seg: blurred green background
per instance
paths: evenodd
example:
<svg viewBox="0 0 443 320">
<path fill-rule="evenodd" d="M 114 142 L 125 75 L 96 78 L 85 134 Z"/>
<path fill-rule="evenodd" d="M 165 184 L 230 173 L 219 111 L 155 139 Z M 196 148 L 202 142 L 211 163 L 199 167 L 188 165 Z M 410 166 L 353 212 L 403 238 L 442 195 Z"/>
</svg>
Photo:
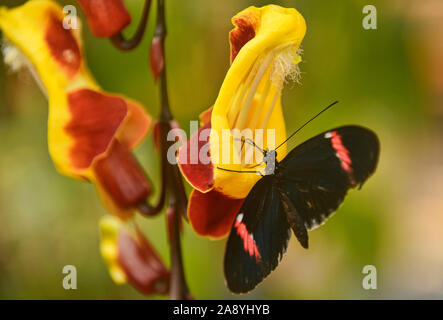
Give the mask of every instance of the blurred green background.
<svg viewBox="0 0 443 320">
<path fill-rule="evenodd" d="M 232 296 L 224 285 L 222 265 L 225 240 L 213 241 L 196 236 L 189 226 L 185 227 L 183 242 L 186 276 L 193 296 L 199 299 L 271 298 L 284 299 L 328 299 L 443 298 L 443 127 L 443 7 L 441 1 L 370 1 L 378 9 L 378 30 L 362 29 L 362 8 L 368 2 L 359 0 L 329 1 L 192 0 L 188 1 L 167 1 L 168 28 L 167 51 L 169 85 L 173 112 L 183 128 L 188 130 L 190 121 L 214 102 L 229 65 L 228 31 L 232 28 L 230 20 L 233 15 L 251 5 L 260 6 L 272 3 L 298 9 L 307 21 L 307 34 L 304 41 L 301 84 L 288 84 L 284 90 L 283 103 L 288 131 L 292 131 L 333 100 L 340 100 L 340 105 L 316 120 L 291 141 L 291 147 L 324 130 L 343 124 L 359 124 L 373 129 L 380 137 L 382 149 L 378 170 L 361 191 L 352 191 L 338 213 L 322 227 L 310 233 L 310 250 L 303 250 L 293 237 L 287 254 L 278 268 L 251 295 Z M 0 62 L 0 299 L 134 299 L 145 298 L 128 285 L 118 287 L 111 280 L 99 252 L 98 219 L 105 214 L 92 185 L 72 180 L 56 173 L 48 153 L 46 140 L 47 102 L 27 72 L 13 74 Z M 108 41 L 92 37 L 85 22 L 83 31 L 86 54 L 92 72 L 106 91 L 122 93 L 143 103 L 151 114 L 158 115 L 157 93 L 148 69 L 148 53 L 154 20 L 152 14 L 147 36 L 140 47 L 129 53 L 118 52 Z M 138 219 L 145 233 L 168 262 L 168 252 L 164 215 L 151 220 Z M 159 177 L 159 164 L 150 135 L 135 153 L 157 186 Z M 362 289 L 362 270 L 365 265 L 375 265 L 378 273 L 378 289 L 369 291 Z M 64 291 L 62 268 L 66 265 L 76 265 L 78 274 L 78 290 Z M 134 22 L 125 33 L 132 34 L 140 16 L 143 0 L 126 0 Z M 14 6 L 25 1 L 0 0 L 0 4 Z M 63 4 L 76 4 L 72 1 L 58 1 Z"/>
</svg>

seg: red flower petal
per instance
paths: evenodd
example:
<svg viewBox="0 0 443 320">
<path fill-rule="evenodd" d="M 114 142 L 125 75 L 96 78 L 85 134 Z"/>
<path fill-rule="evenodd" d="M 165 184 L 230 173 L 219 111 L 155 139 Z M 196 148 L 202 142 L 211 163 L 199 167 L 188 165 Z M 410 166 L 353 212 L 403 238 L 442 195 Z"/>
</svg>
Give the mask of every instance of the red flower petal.
<svg viewBox="0 0 443 320">
<path fill-rule="evenodd" d="M 97 37 L 109 37 L 115 35 L 128 25 L 131 21 L 131 18 L 122 0 L 78 0 L 79 3 L 86 15 L 91 32 Z"/>
<path fill-rule="evenodd" d="M 231 199 L 213 189 L 206 193 L 202 193 L 197 190 L 193 190 L 189 199 L 188 212 L 189 219 L 196 233 L 202 236 L 208 236 L 212 238 L 220 238 L 226 236 L 231 229 L 234 220 L 242 204 L 244 199 Z"/>
<path fill-rule="evenodd" d="M 70 30 L 63 28 L 63 22 L 54 15 L 56 14 L 51 14 L 50 17 L 49 22 L 46 28 L 45 40 L 53 57 L 66 73 L 70 77 L 74 77 L 80 68 L 82 60 L 81 51 L 77 42 Z"/>
<path fill-rule="evenodd" d="M 73 137 L 75 142 L 71 150 L 70 154 L 72 165 L 79 169 L 86 169 L 91 165 L 95 157 L 106 151 L 114 136 L 117 130 L 127 114 L 127 103 L 120 97 L 106 95 L 99 92 L 87 89 L 81 89 L 68 94 L 68 102 L 72 117 L 70 121 L 65 128 L 68 133 Z"/>
<path fill-rule="evenodd" d="M 212 106 L 206 110 L 199 115 L 199 118 L 202 126 L 203 126 L 211 122 L 211 118 L 213 109 L 213 106 Z"/>
<path fill-rule="evenodd" d="M 230 32 L 231 56 L 231 65 L 242 47 L 248 42 L 255 37 L 256 33 L 256 27 L 258 23 L 258 18 L 251 13 L 246 13 L 244 14 L 233 18 L 233 24 L 237 27 Z"/>
<path fill-rule="evenodd" d="M 124 98 L 128 108 L 128 113 L 124 121 L 123 121 L 121 130 L 119 130 L 118 138 L 121 143 L 125 145 L 130 149 L 135 148 L 144 138 L 148 132 L 150 128 L 152 123 L 152 119 L 150 115 L 146 112 L 142 106 L 135 102 L 129 99 Z"/>
<path fill-rule="evenodd" d="M 211 128 L 211 123 L 207 123 L 191 136 L 186 145 L 179 148 L 178 155 L 178 164 L 182 173 L 189 183 L 196 189 L 202 192 L 206 192 L 212 189 L 214 178 L 213 167 L 212 163 L 205 164 L 201 162 L 200 153 L 202 147 L 209 143 L 209 136 L 208 134 L 202 142 L 199 138 L 202 130 L 209 129 Z"/>
</svg>

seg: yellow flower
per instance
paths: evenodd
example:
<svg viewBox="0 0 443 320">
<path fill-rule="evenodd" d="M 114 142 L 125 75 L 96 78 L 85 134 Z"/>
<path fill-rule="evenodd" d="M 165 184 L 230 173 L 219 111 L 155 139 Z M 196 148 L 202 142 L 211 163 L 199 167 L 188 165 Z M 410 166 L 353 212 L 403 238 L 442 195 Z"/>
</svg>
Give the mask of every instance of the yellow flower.
<svg viewBox="0 0 443 320">
<path fill-rule="evenodd" d="M 232 18 L 235 28 L 230 32 L 231 54 L 231 64 L 213 108 L 202 115 L 202 127 L 179 152 L 178 161 L 182 172 L 193 187 L 188 209 L 189 218 L 197 233 L 215 238 L 223 236 L 229 231 L 236 213 L 242 201 L 260 178 L 259 174 L 242 174 L 227 171 L 250 171 L 253 167 L 262 170 L 262 153 L 242 136 L 242 131 L 249 129 L 249 138 L 261 149 L 273 149 L 287 138 L 281 103 L 281 94 L 285 81 L 289 78 L 296 78 L 298 74 L 297 64 L 301 61 L 299 49 L 306 30 L 305 20 L 297 10 L 273 5 L 269 5 L 261 8 L 249 7 Z M 198 163 L 192 163 L 192 145 L 198 145 L 198 155 L 209 141 L 210 162 L 204 163 L 200 158 Z M 277 159 L 281 160 L 288 153 L 284 144 L 279 150 Z M 203 135 L 204 129 L 211 129 L 209 135 Z M 224 205 L 219 204 L 224 200 Z"/>
<path fill-rule="evenodd" d="M 286 139 L 285 125 L 281 105 L 281 94 L 285 80 L 288 76 L 292 76 L 297 72 L 296 67 L 301 60 L 297 52 L 305 33 L 306 28 L 304 18 L 294 9 L 288 9 L 273 5 L 269 5 L 260 9 L 252 7 L 241 12 L 232 19 L 237 28 L 230 33 L 231 43 L 231 57 L 233 61 L 224 81 L 212 112 L 211 121 L 212 130 L 210 140 L 210 153 L 214 163 L 220 163 L 223 155 L 229 147 L 222 143 L 221 138 L 223 129 L 265 129 L 263 141 L 253 138 L 256 144 L 263 149 L 268 147 L 273 148 Z M 215 170 L 214 181 L 214 187 L 222 193 L 234 198 L 245 198 L 260 176 L 243 173 L 239 179 L 238 174 L 221 170 Z M 248 164 L 234 164 L 234 158 L 222 167 L 232 170 L 250 170 Z M 266 129 L 275 129 L 275 145 L 268 145 Z M 278 161 L 286 155 L 286 146 L 282 146 L 279 150 Z M 248 42 L 242 45 L 246 33 L 247 38 L 254 35 Z M 253 150 L 253 146 L 246 144 L 245 149 Z M 232 151 L 232 157 L 239 153 Z M 233 179 L 237 180 L 235 184 L 231 184 Z M 242 146 L 234 143 L 234 147 Z"/>
<path fill-rule="evenodd" d="M 139 104 L 125 97 L 104 92 L 96 82 L 89 72 L 82 52 L 81 29 L 65 29 L 63 25 L 64 15 L 61 7 L 52 0 L 32 0 L 14 9 L 0 8 L 0 27 L 5 38 L 4 51 L 4 59 L 14 70 L 24 65 L 29 68 L 47 96 L 49 104 L 48 135 L 49 152 L 58 171 L 63 174 L 75 178 L 95 182 L 108 210 L 124 219 L 132 215 L 133 209 L 137 203 L 144 200 L 151 192 L 150 185 L 130 151 L 145 137 L 151 124 L 151 118 Z"/>
</svg>

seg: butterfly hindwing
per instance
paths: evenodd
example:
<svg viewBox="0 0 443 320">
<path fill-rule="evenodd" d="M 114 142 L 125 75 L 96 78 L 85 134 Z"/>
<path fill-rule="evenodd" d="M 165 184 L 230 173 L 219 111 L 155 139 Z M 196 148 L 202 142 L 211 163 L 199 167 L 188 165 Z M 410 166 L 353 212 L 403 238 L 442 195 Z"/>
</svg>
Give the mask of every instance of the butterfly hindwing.
<svg viewBox="0 0 443 320">
<path fill-rule="evenodd" d="M 245 293 L 255 288 L 279 263 L 287 247 L 292 230 L 303 247 L 308 248 L 308 237 L 307 230 L 311 230 L 325 221 L 342 203 L 349 189 L 361 186 L 375 170 L 379 155 L 379 144 L 377 136 L 370 130 L 356 126 L 345 126 L 325 132 L 309 140 L 295 148 L 279 163 L 274 175 L 268 175 L 259 180 L 251 190 L 244 202 L 235 220 L 227 243 L 224 264 L 225 277 L 230 290 L 235 293 Z"/>
<path fill-rule="evenodd" d="M 224 263 L 224 270 L 228 288 L 235 293 L 245 293 L 255 288 L 270 272 L 276 268 L 286 250 L 290 235 L 289 225 L 281 202 L 278 190 L 272 182 L 272 176 L 266 176 L 255 184 L 245 200 L 235 220 L 227 242 Z"/>
<path fill-rule="evenodd" d="M 304 219 L 306 228 L 311 230 L 324 222 L 339 206 L 343 201 L 349 189 L 361 186 L 374 171 L 377 165 L 379 154 L 379 142 L 377 136 L 370 130 L 357 126 L 344 126 L 323 133 L 301 144 L 291 151 L 279 164 L 279 169 L 283 178 L 280 188 L 284 190 L 294 206 L 297 212 Z"/>
</svg>

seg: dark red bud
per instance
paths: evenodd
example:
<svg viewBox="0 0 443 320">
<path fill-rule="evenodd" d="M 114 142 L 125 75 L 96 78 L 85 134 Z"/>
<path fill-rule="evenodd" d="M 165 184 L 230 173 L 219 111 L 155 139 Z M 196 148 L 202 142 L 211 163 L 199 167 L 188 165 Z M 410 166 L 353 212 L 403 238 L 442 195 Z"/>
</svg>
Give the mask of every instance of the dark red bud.
<svg viewBox="0 0 443 320">
<path fill-rule="evenodd" d="M 131 18 L 124 4 L 123 0 L 77 0 L 86 15 L 91 32 L 97 37 L 110 37 L 118 33 L 128 25 L 130 24 Z"/>
<path fill-rule="evenodd" d="M 94 167 L 95 172 L 100 184 L 120 208 L 129 208 L 134 207 L 139 203 L 143 201 L 151 194 L 152 190 L 151 185 L 143 170 L 127 147 L 115 140 L 112 144 L 105 157 L 97 161 Z"/>
<path fill-rule="evenodd" d="M 151 44 L 150 53 L 150 69 L 155 81 L 157 81 L 161 74 L 164 68 L 164 57 L 163 46 L 162 42 L 161 37 L 155 36 L 157 37 L 154 37 Z"/>
<path fill-rule="evenodd" d="M 125 232 L 121 232 L 118 239 L 118 260 L 127 277 L 129 282 L 138 290 L 142 293 L 147 295 L 154 294 L 166 294 L 169 289 L 169 282 L 170 274 L 166 267 L 153 247 L 137 228 L 136 237 L 131 236 Z"/>
</svg>

